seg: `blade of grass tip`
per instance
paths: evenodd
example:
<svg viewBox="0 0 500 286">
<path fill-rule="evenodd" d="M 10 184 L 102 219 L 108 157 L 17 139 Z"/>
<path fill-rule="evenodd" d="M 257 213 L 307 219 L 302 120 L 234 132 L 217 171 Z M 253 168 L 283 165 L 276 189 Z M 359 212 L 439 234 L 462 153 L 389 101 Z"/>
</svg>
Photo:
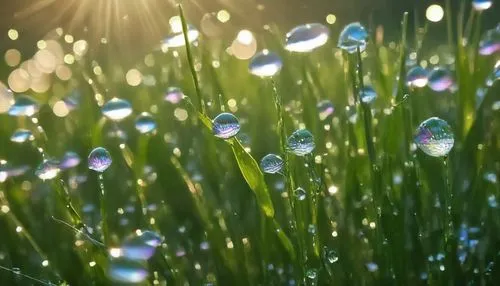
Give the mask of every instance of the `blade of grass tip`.
<svg viewBox="0 0 500 286">
<path fill-rule="evenodd" d="M 181 20 L 184 39 L 187 57 L 191 74 L 195 88 L 196 94 L 197 94 L 198 108 L 201 112 L 201 113 L 205 115 L 206 111 L 201 92 L 195 68 L 194 67 L 194 62 L 189 41 L 188 36 L 188 28 L 183 9 L 181 4 L 178 4 L 178 9 Z"/>
</svg>

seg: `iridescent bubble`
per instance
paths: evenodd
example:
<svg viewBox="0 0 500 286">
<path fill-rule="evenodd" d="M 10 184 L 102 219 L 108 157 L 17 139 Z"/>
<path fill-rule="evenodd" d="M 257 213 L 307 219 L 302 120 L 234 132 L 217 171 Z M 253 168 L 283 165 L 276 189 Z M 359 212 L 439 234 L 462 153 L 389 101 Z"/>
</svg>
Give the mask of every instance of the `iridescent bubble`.
<svg viewBox="0 0 500 286">
<path fill-rule="evenodd" d="M 440 157 L 447 156 L 454 144 L 454 137 L 453 132 L 451 128 L 446 121 L 436 117 L 432 117 L 422 122 L 417 129 L 415 134 L 414 141 L 418 147 L 425 153 L 431 156 L 436 157 Z"/>
<path fill-rule="evenodd" d="M 275 154 L 268 154 L 262 158 L 260 162 L 260 166 L 263 172 L 270 174 L 274 174 L 279 173 L 283 169 L 284 163 L 283 159 L 279 156 Z"/>
<path fill-rule="evenodd" d="M 122 256 L 128 259 L 135 260 L 146 260 L 152 257 L 155 253 L 156 249 L 163 241 L 163 237 L 155 232 L 149 231 L 142 232 L 137 232 L 127 238 L 123 243 L 121 248 Z"/>
<path fill-rule="evenodd" d="M 21 95 L 22 96 L 17 96 L 14 103 L 10 108 L 8 112 L 9 115 L 14 116 L 28 116 L 28 117 L 32 116 L 38 112 L 39 110 L 39 106 L 37 102 L 29 96 Z"/>
<path fill-rule="evenodd" d="M 317 23 L 311 23 L 298 26 L 294 28 L 286 34 L 286 40 L 285 49 L 292 52 L 298 52 L 302 53 L 306 52 L 310 52 L 317 48 L 322 46 L 328 41 L 329 35 L 329 29 L 325 26 L 321 24 Z"/>
<path fill-rule="evenodd" d="M 63 101 L 70 112 L 74 110 L 78 107 L 80 103 L 81 93 L 78 89 L 75 89 L 71 91 L 71 92 L 68 96 L 63 99 Z"/>
<path fill-rule="evenodd" d="M 483 11 L 488 9 L 492 6 L 493 2 L 492 0 L 473 0 L 472 3 L 472 7 L 477 11 Z"/>
<path fill-rule="evenodd" d="M 174 48 L 181 47 L 185 46 L 185 42 L 184 37 L 182 30 L 180 31 L 173 32 L 165 38 L 162 43 L 165 47 L 170 48 Z M 188 23 L 187 28 L 188 42 L 191 44 L 197 40 L 199 36 L 199 32 L 193 25 L 189 24 Z"/>
<path fill-rule="evenodd" d="M 34 136 L 30 130 L 24 129 L 18 129 L 11 135 L 10 140 L 11 141 L 17 143 L 23 143 L 27 141 L 31 141 L 34 140 Z"/>
<path fill-rule="evenodd" d="M 488 30 L 482 37 L 480 41 L 478 50 L 479 54 L 484 55 L 491 55 L 499 52 L 500 50 L 500 24 L 498 24 L 496 28 Z"/>
<path fill-rule="evenodd" d="M 252 57 L 249 64 L 249 70 L 251 74 L 261 77 L 271 77 L 277 74 L 281 69 L 283 64 L 281 59 L 277 53 L 271 52 L 267 50 L 262 50 L 264 51 L 259 52 Z"/>
<path fill-rule="evenodd" d="M 125 259 L 121 258 L 117 258 L 110 261 L 109 265 L 108 274 L 111 279 L 115 282 L 124 283 L 140 283 L 146 280 L 148 276 L 148 271 L 146 266 L 143 262 Z"/>
<path fill-rule="evenodd" d="M 307 192 L 306 194 L 306 191 L 302 188 L 300 187 L 294 190 L 294 196 L 295 196 L 297 200 L 302 201 L 306 199 Z"/>
<path fill-rule="evenodd" d="M 298 156 L 304 156 L 311 153 L 314 150 L 315 146 L 313 135 L 309 131 L 305 129 L 299 129 L 294 132 L 287 140 L 287 151 L 291 152 Z"/>
<path fill-rule="evenodd" d="M 183 99 L 184 95 L 184 94 L 180 88 L 176 87 L 169 87 L 166 92 L 164 97 L 164 101 L 165 100 L 173 104 L 177 104 Z"/>
<path fill-rule="evenodd" d="M 322 100 L 317 103 L 317 108 L 319 113 L 319 117 L 321 121 L 326 120 L 329 116 L 333 114 L 334 110 L 334 108 L 333 103 L 329 100 Z"/>
<path fill-rule="evenodd" d="M 229 113 L 221 113 L 214 118 L 212 123 L 213 123 L 212 129 L 214 136 L 224 139 L 228 139 L 234 136 L 238 133 L 240 129 L 240 125 L 238 119 L 233 114 Z"/>
<path fill-rule="evenodd" d="M 101 107 L 101 111 L 105 117 L 106 116 L 109 119 L 115 121 L 119 121 L 124 119 L 129 116 L 132 112 L 132 108 L 131 104 L 127 101 L 123 99 L 115 98 L 113 98 Z"/>
<path fill-rule="evenodd" d="M 358 46 L 362 53 L 366 48 L 368 34 L 366 30 L 359 22 L 355 22 L 348 25 L 344 27 L 340 34 L 337 46 L 341 49 L 351 54 L 357 52 Z"/>
<path fill-rule="evenodd" d="M 50 180 L 56 177 L 59 173 L 61 171 L 59 167 L 59 161 L 58 161 L 51 159 L 46 159 L 39 165 L 35 171 L 35 175 L 41 179 L 42 180 Z"/>
<path fill-rule="evenodd" d="M 77 153 L 71 151 L 67 151 L 69 152 L 66 152 L 60 162 L 59 167 L 62 170 L 73 168 L 79 165 L 81 161 L 81 159 Z"/>
<path fill-rule="evenodd" d="M 428 79 L 428 86 L 433 90 L 439 92 L 445 91 L 446 90 L 453 86 L 454 81 L 452 75 L 449 70 L 441 67 L 437 67 L 432 70 L 429 74 Z"/>
<path fill-rule="evenodd" d="M 359 94 L 361 102 L 366 103 L 368 104 L 373 102 L 376 99 L 377 95 L 377 94 L 373 87 L 369 85 L 365 85 L 360 91 Z"/>
<path fill-rule="evenodd" d="M 137 130 L 142 134 L 146 134 L 154 132 L 156 129 L 156 122 L 152 116 L 148 113 L 147 112 L 143 112 L 136 118 L 135 125 L 136 130 Z"/>
<path fill-rule="evenodd" d="M 89 155 L 88 158 L 88 165 L 89 169 L 94 170 L 101 173 L 105 171 L 111 165 L 112 161 L 111 155 L 110 154 L 106 149 L 101 147 L 96 147 L 98 148 L 93 149 Z"/>
<path fill-rule="evenodd" d="M 421 88 L 426 86 L 428 82 L 428 74 L 426 70 L 420 66 L 415 66 L 409 70 L 407 74 L 406 81 L 408 86 L 410 87 L 417 88 Z"/>
</svg>

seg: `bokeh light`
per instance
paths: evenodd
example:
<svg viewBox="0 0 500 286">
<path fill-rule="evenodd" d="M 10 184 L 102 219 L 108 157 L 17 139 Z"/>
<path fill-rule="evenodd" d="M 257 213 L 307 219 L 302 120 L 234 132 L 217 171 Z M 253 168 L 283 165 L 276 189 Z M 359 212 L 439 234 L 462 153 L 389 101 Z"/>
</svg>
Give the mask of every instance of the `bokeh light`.
<svg viewBox="0 0 500 286">
<path fill-rule="evenodd" d="M 6 51 L 5 56 L 5 61 L 8 66 L 13 67 L 18 66 L 21 60 L 21 53 L 16 49 L 10 49 Z"/>
<path fill-rule="evenodd" d="M 444 16 L 444 11 L 442 7 L 440 5 L 436 4 L 433 4 L 429 6 L 426 11 L 426 17 L 429 21 L 434 22 L 438 22 L 442 20 Z"/>
</svg>

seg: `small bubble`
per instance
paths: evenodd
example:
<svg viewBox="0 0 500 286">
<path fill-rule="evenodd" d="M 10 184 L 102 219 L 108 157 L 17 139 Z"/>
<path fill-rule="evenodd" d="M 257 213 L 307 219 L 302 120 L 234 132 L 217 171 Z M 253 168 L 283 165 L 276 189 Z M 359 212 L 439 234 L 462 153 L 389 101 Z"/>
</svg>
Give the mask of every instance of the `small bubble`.
<svg viewBox="0 0 500 286">
<path fill-rule="evenodd" d="M 101 173 L 108 169 L 112 162 L 112 159 L 110 154 L 106 149 L 101 147 L 96 147 L 98 148 L 93 149 L 89 155 L 88 158 L 88 165 L 89 169 L 94 170 Z"/>
<path fill-rule="evenodd" d="M 136 119 L 135 123 L 135 127 L 137 131 L 142 134 L 147 134 L 152 133 L 157 130 L 156 129 L 156 122 L 152 116 L 148 113 L 146 112 L 142 112 Z"/>
<path fill-rule="evenodd" d="M 41 179 L 42 180 L 50 180 L 56 177 L 59 173 L 61 171 L 59 167 L 59 161 L 57 161 L 52 159 L 48 159 L 46 160 L 45 160 L 39 165 L 35 171 L 35 175 Z"/>
<path fill-rule="evenodd" d="M 169 102 L 173 104 L 177 104 L 184 98 L 184 94 L 180 88 L 176 87 L 169 87 L 165 93 L 164 98 L 164 100 Z"/>
<path fill-rule="evenodd" d="M 329 35 L 329 29 L 325 26 L 321 24 L 317 23 L 311 23 L 298 26 L 294 28 L 286 34 L 286 40 L 285 49 L 292 52 L 300 52 L 298 53 L 310 52 L 317 48 L 321 47 L 328 41 Z"/>
<path fill-rule="evenodd" d="M 215 136 L 224 139 L 228 139 L 235 136 L 240 130 L 240 125 L 238 119 L 233 114 L 229 113 L 221 113 L 214 118 L 213 121 L 212 131 Z"/>
<path fill-rule="evenodd" d="M 260 162 L 260 166 L 262 170 L 264 173 L 273 174 L 279 173 L 283 168 L 284 164 L 283 160 L 280 156 L 273 154 L 268 154 L 262 158 Z"/>
<path fill-rule="evenodd" d="M 332 115 L 334 111 L 334 107 L 331 101 L 329 100 L 322 100 L 317 103 L 317 108 L 319 113 L 319 117 L 322 122 Z"/>
<path fill-rule="evenodd" d="M 262 50 L 264 51 L 259 52 L 252 57 L 249 64 L 249 70 L 251 74 L 261 77 L 270 77 L 274 76 L 279 73 L 281 69 L 283 64 L 281 59 L 276 53 L 266 50 Z"/>
<path fill-rule="evenodd" d="M 425 87 L 427 85 L 428 81 L 428 74 L 426 70 L 420 66 L 415 66 L 408 71 L 406 78 L 407 85 L 410 87 L 419 88 Z"/>
<path fill-rule="evenodd" d="M 431 156 L 436 157 L 442 157 L 447 156 L 450 151 L 453 147 L 454 143 L 454 136 L 451 128 L 446 121 L 436 117 L 432 117 L 422 122 L 418 128 L 415 135 L 414 140 L 418 147 L 425 153 Z"/>
<path fill-rule="evenodd" d="M 139 261 L 129 260 L 121 258 L 117 258 L 111 260 L 109 264 L 108 274 L 111 279 L 116 282 L 123 283 L 140 283 L 145 281 L 148 276 L 148 272 L 147 268 L 144 263 Z"/>
<path fill-rule="evenodd" d="M 360 99 L 363 103 L 367 103 L 367 104 L 371 103 L 376 99 L 377 95 L 376 91 L 374 90 L 372 86 L 365 86 L 359 93 Z"/>
<path fill-rule="evenodd" d="M 339 37 L 337 46 L 341 49 L 346 51 L 351 54 L 356 53 L 358 48 L 362 53 L 366 48 L 368 34 L 366 30 L 359 22 L 355 22 L 348 25 L 344 27 L 344 28 L 341 32 Z"/>
<path fill-rule="evenodd" d="M 127 101 L 123 99 L 115 98 L 113 98 L 102 106 L 101 110 L 104 116 L 113 121 L 120 121 L 124 119 L 129 116 L 132 112 L 132 108 L 131 104 Z"/>
<path fill-rule="evenodd" d="M 9 115 L 14 116 L 26 116 L 30 117 L 39 112 L 39 106 L 38 104 L 35 100 L 30 97 L 23 95 L 20 96 L 17 96 L 14 103 L 10 108 L 8 112 Z"/>
<path fill-rule="evenodd" d="M 305 129 L 299 129 L 292 134 L 287 140 L 287 151 L 291 152 L 298 156 L 304 156 L 310 154 L 314 150 L 315 146 L 313 135 L 309 131 Z"/>
<path fill-rule="evenodd" d="M 299 187 L 300 188 L 297 188 L 294 192 L 294 196 L 298 199 L 296 200 L 302 201 L 306 199 L 306 191 L 304 189 Z"/>
<path fill-rule="evenodd" d="M 433 90 L 439 92 L 445 91 L 453 86 L 454 82 L 452 75 L 449 70 L 442 67 L 437 67 L 432 70 L 429 74 L 428 79 L 428 86 Z"/>
<path fill-rule="evenodd" d="M 10 140 L 11 142 L 20 143 L 24 143 L 28 141 L 32 141 L 35 139 L 31 131 L 26 129 L 18 129 L 11 135 Z"/>
</svg>

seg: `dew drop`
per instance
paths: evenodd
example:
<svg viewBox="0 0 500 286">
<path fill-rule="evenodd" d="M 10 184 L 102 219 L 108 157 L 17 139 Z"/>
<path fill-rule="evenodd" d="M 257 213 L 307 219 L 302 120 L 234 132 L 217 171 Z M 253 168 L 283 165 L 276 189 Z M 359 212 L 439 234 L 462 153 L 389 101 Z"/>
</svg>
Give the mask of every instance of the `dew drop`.
<svg viewBox="0 0 500 286">
<path fill-rule="evenodd" d="M 163 241 L 163 237 L 157 233 L 152 231 L 146 231 L 142 232 L 137 232 L 126 238 L 122 245 L 121 250 L 122 256 L 128 259 L 135 260 L 146 260 L 152 257 L 155 253 L 156 249 Z"/>
<path fill-rule="evenodd" d="M 37 113 L 38 113 L 39 109 L 39 105 L 38 104 L 35 100 L 30 97 L 25 95 L 21 95 L 21 96 L 16 97 L 14 104 L 9 108 L 8 114 L 12 116 L 28 116 L 28 117 L 32 116 Z"/>
<path fill-rule="evenodd" d="M 488 9 L 492 6 L 493 2 L 492 0 L 473 0 L 472 3 L 472 7 L 477 11 L 483 11 Z"/>
<path fill-rule="evenodd" d="M 18 143 L 25 143 L 26 141 L 30 141 L 34 140 L 34 137 L 31 131 L 26 129 L 18 129 L 11 135 L 10 140 L 11 142 Z"/>
<path fill-rule="evenodd" d="M 81 159 L 77 153 L 71 151 L 67 151 L 69 152 L 66 152 L 60 162 L 59 166 L 61 170 L 65 170 L 68 169 L 73 168 L 79 165 L 81 161 Z"/>
<path fill-rule="evenodd" d="M 222 113 L 218 115 L 213 119 L 212 133 L 217 137 L 224 139 L 228 139 L 234 136 L 238 133 L 240 129 L 240 125 L 237 117 L 230 113 Z"/>
<path fill-rule="evenodd" d="M 98 148 L 93 149 L 89 155 L 88 158 L 88 165 L 89 169 L 94 170 L 101 173 L 105 171 L 111 165 L 112 161 L 111 155 L 110 154 L 106 149 L 101 147 L 96 147 Z"/>
<path fill-rule="evenodd" d="M 325 254 L 325 257 L 328 263 L 332 264 L 338 261 L 339 259 L 337 252 L 333 250 L 327 250 Z"/>
<path fill-rule="evenodd" d="M 251 74 L 261 77 L 271 77 L 276 75 L 281 69 L 283 64 L 281 58 L 276 53 L 266 50 L 262 50 L 264 51 L 259 52 L 252 57 L 249 64 L 249 70 Z"/>
<path fill-rule="evenodd" d="M 500 24 L 498 24 L 496 28 L 486 31 L 484 35 L 482 37 L 479 44 L 479 54 L 487 56 L 488 55 L 492 55 L 499 52 L 500 50 Z"/>
<path fill-rule="evenodd" d="M 369 272 L 374 272 L 378 271 L 378 266 L 377 264 L 373 262 L 370 262 L 366 264 L 366 267 Z"/>
<path fill-rule="evenodd" d="M 260 162 L 260 166 L 263 172 L 266 173 L 270 174 L 274 174 L 278 173 L 283 169 L 284 163 L 283 159 L 279 156 L 275 154 L 268 154 L 262 158 Z"/>
<path fill-rule="evenodd" d="M 61 171 L 59 167 L 59 162 L 55 160 L 51 159 L 46 159 L 48 160 L 45 160 L 39 165 L 35 171 L 35 175 L 41 179 L 42 180 L 50 180 L 56 177 L 59 173 Z"/>
<path fill-rule="evenodd" d="M 306 199 L 306 191 L 302 188 L 301 187 L 297 188 L 294 192 L 294 196 L 295 196 L 297 200 L 302 201 Z"/>
<path fill-rule="evenodd" d="M 426 70 L 420 66 L 415 66 L 409 70 L 407 74 L 406 81 L 408 86 L 411 87 L 417 88 L 421 88 L 426 86 L 428 82 L 428 74 Z"/>
<path fill-rule="evenodd" d="M 183 99 L 184 95 L 184 94 L 180 88 L 176 87 L 169 87 L 165 93 L 164 98 L 164 100 L 173 104 L 177 104 Z"/>
<path fill-rule="evenodd" d="M 102 106 L 101 110 L 104 116 L 113 121 L 120 121 L 124 119 L 129 116 L 132 112 L 132 108 L 131 104 L 127 101 L 123 99 L 120 99 L 115 97 L 106 103 Z"/>
<path fill-rule="evenodd" d="M 328 41 L 329 35 L 329 29 L 325 26 L 321 24 L 317 23 L 311 23 L 298 26 L 294 28 L 286 34 L 286 40 L 285 49 L 292 52 L 297 52 L 301 53 L 310 52 L 317 48 L 322 46 Z"/>
<path fill-rule="evenodd" d="M 291 152 L 298 156 L 304 156 L 311 153 L 314 150 L 315 146 L 313 135 L 309 131 L 305 129 L 299 129 L 292 134 L 287 140 L 287 151 Z"/>
<path fill-rule="evenodd" d="M 343 50 L 351 54 L 357 52 L 358 46 L 361 52 L 362 52 L 366 49 L 366 45 L 368 36 L 366 29 L 358 22 L 347 24 L 341 32 L 338 41 L 338 47 Z"/>
<path fill-rule="evenodd" d="M 428 85 L 431 89 L 435 91 L 440 92 L 444 91 L 452 87 L 454 83 L 453 78 L 449 70 L 442 67 L 437 67 L 432 70 L 429 74 L 428 79 Z"/>
<path fill-rule="evenodd" d="M 322 100 L 317 103 L 317 108 L 319 113 L 319 117 L 321 121 L 325 120 L 332 115 L 334 111 L 334 107 L 332 102 L 329 100 Z"/>
<path fill-rule="evenodd" d="M 108 274 L 111 279 L 116 282 L 125 283 L 140 283 L 144 281 L 148 276 L 148 272 L 146 266 L 141 262 L 120 258 L 111 260 L 109 265 Z"/>
<path fill-rule="evenodd" d="M 440 157 L 447 156 L 454 144 L 454 137 L 453 132 L 451 128 L 446 121 L 436 117 L 432 117 L 422 122 L 418 128 L 415 134 L 414 141 L 421 150 L 428 155 L 435 157 Z"/>
<path fill-rule="evenodd" d="M 318 269 L 312 268 L 311 269 L 307 269 L 306 274 L 307 278 L 311 279 L 313 280 L 317 278 L 318 271 L 316 270 Z"/>
<path fill-rule="evenodd" d="M 377 94 L 373 87 L 368 85 L 369 86 L 365 86 L 362 90 L 361 89 L 359 94 L 360 98 L 360 99 L 363 103 L 367 103 L 367 104 L 371 103 L 376 99 L 377 95 Z"/>
<path fill-rule="evenodd" d="M 142 134 L 146 134 L 154 132 L 156 129 L 156 122 L 152 116 L 148 113 L 146 112 L 142 112 L 136 119 L 135 123 L 135 127 L 137 131 Z"/>
</svg>

